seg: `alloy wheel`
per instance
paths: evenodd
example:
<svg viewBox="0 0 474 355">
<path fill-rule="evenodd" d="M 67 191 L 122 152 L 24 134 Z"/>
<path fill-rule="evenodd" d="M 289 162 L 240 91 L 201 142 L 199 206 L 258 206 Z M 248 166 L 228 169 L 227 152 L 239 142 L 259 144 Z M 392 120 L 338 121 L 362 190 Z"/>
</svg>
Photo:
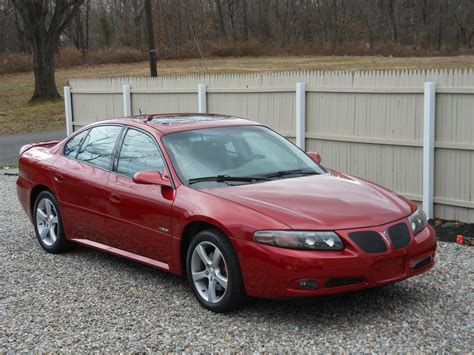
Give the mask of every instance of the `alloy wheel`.
<svg viewBox="0 0 474 355">
<path fill-rule="evenodd" d="M 42 198 L 37 205 L 36 214 L 36 225 L 38 233 L 42 243 L 49 247 L 53 245 L 56 241 L 58 237 L 59 229 L 59 221 L 58 214 L 54 205 L 52 201 L 47 198 Z"/>
<path fill-rule="evenodd" d="M 221 301 L 225 296 L 228 286 L 228 275 L 226 262 L 222 253 L 217 246 L 207 241 L 203 241 L 197 245 L 193 251 L 191 262 L 191 269 L 192 277 L 195 287 L 199 294 L 206 302 L 215 304 Z"/>
</svg>

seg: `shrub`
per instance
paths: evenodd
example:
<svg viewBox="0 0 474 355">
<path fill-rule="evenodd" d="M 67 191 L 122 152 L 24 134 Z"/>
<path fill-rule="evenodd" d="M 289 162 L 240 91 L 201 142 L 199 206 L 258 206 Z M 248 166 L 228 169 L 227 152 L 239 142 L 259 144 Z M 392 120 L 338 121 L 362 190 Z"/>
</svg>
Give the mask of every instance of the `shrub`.
<svg viewBox="0 0 474 355">
<path fill-rule="evenodd" d="M 97 51 L 90 52 L 84 57 L 80 51 L 74 48 L 69 47 L 61 49 L 55 57 L 55 64 L 56 68 L 64 68 L 88 64 L 125 63 L 141 62 L 147 60 L 147 54 L 139 50 L 128 48 L 108 48 Z M 32 55 L 28 53 L 11 53 L 0 56 L 0 74 L 7 74 L 32 71 Z"/>
<path fill-rule="evenodd" d="M 101 50 L 89 53 L 89 54 L 86 60 L 86 64 L 95 64 L 118 63 L 130 63 L 144 61 L 148 59 L 147 54 L 143 52 L 136 49 L 130 48 L 107 48 Z"/>
<path fill-rule="evenodd" d="M 10 53 L 0 56 L 0 74 L 6 74 L 22 72 L 32 71 L 32 62 L 31 55 L 26 54 L 22 53 Z"/>
<path fill-rule="evenodd" d="M 255 41 L 242 42 L 234 41 L 201 41 L 200 46 L 205 58 L 214 57 L 245 57 L 249 56 L 256 57 L 261 56 L 290 55 L 294 56 L 309 55 L 318 55 L 325 56 L 334 55 L 338 56 L 347 55 L 376 55 L 404 57 L 416 56 L 456 55 L 462 53 L 457 50 L 451 50 L 447 52 L 437 51 L 427 48 L 422 48 L 411 45 L 404 45 L 387 42 L 374 42 L 372 48 L 368 48 L 367 43 L 363 41 L 347 43 L 340 45 L 332 46 L 327 43 L 320 43 L 300 41 L 292 41 L 286 44 L 268 42 L 262 43 Z M 148 55 L 146 51 L 136 49 L 128 47 L 116 48 L 107 48 L 96 51 L 90 51 L 84 57 L 78 49 L 68 47 L 60 50 L 55 59 L 56 68 L 64 68 L 86 64 L 129 63 L 148 61 Z M 157 60 L 200 58 L 199 52 L 194 41 L 189 41 L 178 45 L 170 46 L 159 45 L 157 49 Z M 0 55 L 0 74 L 5 74 L 32 71 L 31 53 L 10 53 Z M 465 50 L 462 54 L 473 54 L 472 50 Z"/>
</svg>

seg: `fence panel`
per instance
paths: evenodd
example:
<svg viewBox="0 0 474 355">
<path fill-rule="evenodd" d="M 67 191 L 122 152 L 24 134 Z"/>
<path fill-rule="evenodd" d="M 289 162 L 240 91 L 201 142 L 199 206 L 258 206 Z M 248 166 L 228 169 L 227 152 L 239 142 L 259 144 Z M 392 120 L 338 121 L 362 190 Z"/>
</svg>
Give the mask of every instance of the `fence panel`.
<svg viewBox="0 0 474 355">
<path fill-rule="evenodd" d="M 277 73 L 257 74 L 194 76 L 151 78 L 90 79 L 70 80 L 73 129 L 95 121 L 123 116 L 123 85 L 130 85 L 131 114 L 145 113 L 198 112 L 198 84 L 205 84 L 206 92 L 201 85 L 201 108 L 206 107 L 208 112 L 231 114 L 255 120 L 276 130 L 295 143 L 296 133 L 296 83 L 305 83 L 306 96 L 305 123 L 306 150 L 318 151 L 322 156 L 324 165 L 351 174 L 372 180 L 402 194 L 419 203 L 423 200 L 423 148 L 424 82 L 436 82 L 436 94 L 434 184 L 434 216 L 442 218 L 474 222 L 474 70 L 390 70 L 386 71 Z"/>
</svg>

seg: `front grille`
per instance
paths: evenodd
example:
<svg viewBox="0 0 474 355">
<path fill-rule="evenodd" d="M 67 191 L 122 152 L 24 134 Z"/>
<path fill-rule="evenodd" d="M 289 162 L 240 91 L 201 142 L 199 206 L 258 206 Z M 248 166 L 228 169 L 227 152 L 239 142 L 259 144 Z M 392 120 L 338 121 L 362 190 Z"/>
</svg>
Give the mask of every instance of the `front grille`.
<svg viewBox="0 0 474 355">
<path fill-rule="evenodd" d="M 329 288 L 346 286 L 359 284 L 363 283 L 363 279 L 358 277 L 347 277 L 345 278 L 333 278 L 328 280 L 325 284 L 325 288 Z"/>
<path fill-rule="evenodd" d="M 392 226 L 388 228 L 388 232 L 394 249 L 399 249 L 409 244 L 410 242 L 410 233 L 408 228 L 406 224 L 404 223 L 399 223 L 399 224 Z"/>
<path fill-rule="evenodd" d="M 431 262 L 431 257 L 428 257 L 420 261 L 415 265 L 413 269 L 415 270 L 428 266 Z"/>
<path fill-rule="evenodd" d="M 362 231 L 360 232 L 353 232 L 348 234 L 349 238 L 361 248 L 364 252 L 369 253 L 383 253 L 387 251 L 387 247 L 380 235 L 380 234 L 374 231 Z"/>
</svg>

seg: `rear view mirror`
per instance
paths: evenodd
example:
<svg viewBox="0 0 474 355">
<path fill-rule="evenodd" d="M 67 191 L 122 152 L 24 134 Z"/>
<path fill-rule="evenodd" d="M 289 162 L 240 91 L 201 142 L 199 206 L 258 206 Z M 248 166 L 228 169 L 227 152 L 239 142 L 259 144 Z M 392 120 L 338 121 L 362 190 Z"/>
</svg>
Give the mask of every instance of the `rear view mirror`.
<svg viewBox="0 0 474 355">
<path fill-rule="evenodd" d="M 134 174 L 133 178 L 133 182 L 137 184 L 150 185 L 156 185 L 170 187 L 172 186 L 170 180 L 163 178 L 163 177 L 160 172 L 156 171 L 144 171 L 142 172 L 138 172 Z"/>
<path fill-rule="evenodd" d="M 320 154 L 319 154 L 315 152 L 310 151 L 306 153 L 308 154 L 307 155 L 314 161 L 318 164 L 322 163 L 321 162 L 321 158 Z"/>
</svg>

